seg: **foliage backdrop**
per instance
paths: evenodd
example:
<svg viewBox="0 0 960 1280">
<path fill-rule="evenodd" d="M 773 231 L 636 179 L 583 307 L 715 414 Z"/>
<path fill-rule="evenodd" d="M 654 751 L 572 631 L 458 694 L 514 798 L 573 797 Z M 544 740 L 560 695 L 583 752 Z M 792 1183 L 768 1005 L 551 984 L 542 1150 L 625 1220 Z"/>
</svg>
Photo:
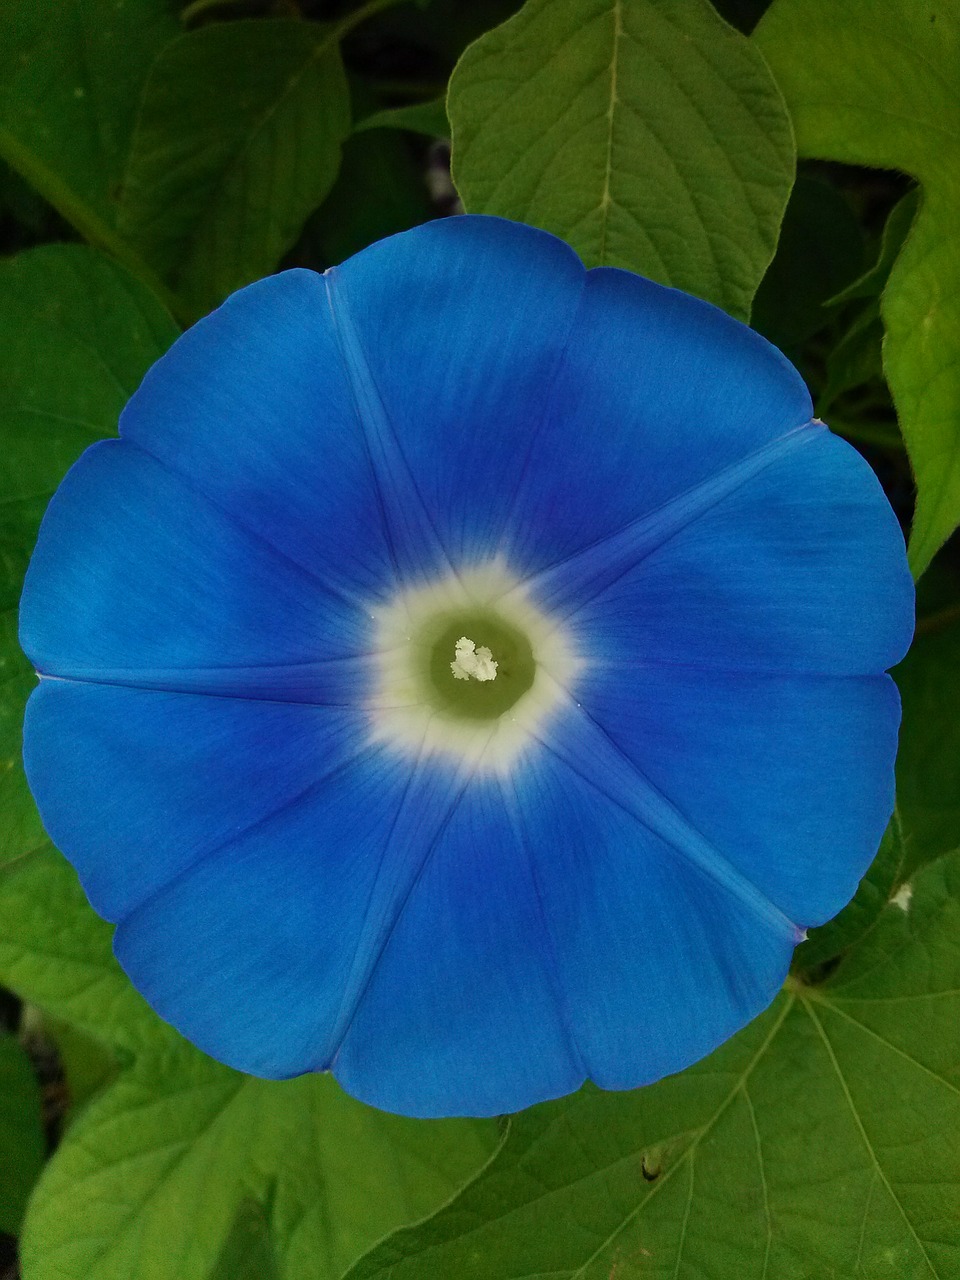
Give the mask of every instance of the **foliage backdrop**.
<svg viewBox="0 0 960 1280">
<path fill-rule="evenodd" d="M 660 1280 L 960 1280 L 960 585 L 955 530 L 960 517 L 960 0 L 599 0 L 424 0 L 424 4 L 212 0 L 8 0 L 0 9 L 0 947 L 0 1075 L 0 1232 L 20 1236 L 24 1280 L 511 1280 L 654 1277 Z M 440 140 L 452 136 L 453 178 L 465 208 L 533 222 L 566 238 L 588 262 L 628 267 L 716 302 L 780 343 L 808 378 L 820 413 L 867 454 L 908 532 L 921 609 L 916 643 L 897 674 L 904 700 L 897 815 L 853 905 L 799 948 L 794 973 L 773 1008 L 703 1063 L 647 1089 L 619 1096 L 591 1089 L 500 1122 L 415 1122 L 372 1112 L 320 1076 L 275 1084 L 243 1077 L 205 1058 L 152 1015 L 112 960 L 109 928 L 88 908 L 71 869 L 46 840 L 20 768 L 20 721 L 35 676 L 15 644 L 19 588 L 43 507 L 67 468 L 90 441 L 114 433 L 120 407 L 178 332 L 235 288 L 285 264 L 326 267 L 377 238 L 456 208 Z"/>
</svg>

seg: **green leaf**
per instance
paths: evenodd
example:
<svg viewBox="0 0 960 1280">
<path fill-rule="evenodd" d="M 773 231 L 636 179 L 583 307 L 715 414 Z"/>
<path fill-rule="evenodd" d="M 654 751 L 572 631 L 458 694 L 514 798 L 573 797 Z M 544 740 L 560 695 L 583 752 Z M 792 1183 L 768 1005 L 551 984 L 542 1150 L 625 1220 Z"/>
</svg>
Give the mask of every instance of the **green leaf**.
<svg viewBox="0 0 960 1280">
<path fill-rule="evenodd" d="M 792 112 L 800 155 L 901 170 L 917 178 L 924 189 L 919 214 L 893 269 L 881 303 L 885 331 L 884 366 L 916 478 L 918 499 L 910 546 L 911 565 L 918 576 L 960 520 L 960 236 L 956 213 L 960 200 L 960 135 L 956 128 L 956 51 L 960 37 L 960 7 L 955 0 L 934 0 L 922 5 L 912 0 L 852 0 L 839 6 L 832 0 L 776 0 L 756 30 L 755 41 L 772 66 Z"/>
<path fill-rule="evenodd" d="M 341 143 L 350 130 L 349 96 L 338 45 L 339 29 L 289 19 L 213 24 L 182 36 L 161 53 L 147 83 L 124 185 L 119 225 L 122 232 L 197 314 L 210 309 L 236 288 L 270 272 L 297 237 L 307 216 L 320 204 L 337 177 Z"/>
<path fill-rule="evenodd" d="M 757 286 L 772 257 L 795 169 L 791 127 L 780 94 L 756 48 L 721 20 L 704 0 L 530 0 L 517 15 L 467 49 L 451 80 L 447 106 L 453 129 L 453 176 L 467 209 L 529 222 L 565 238 L 588 264 L 624 267 L 697 294 L 746 319 Z"/>
<path fill-rule="evenodd" d="M 42 1167 L 45 1149 L 40 1090 L 29 1060 L 17 1040 L 0 1031 L 0 1231 L 17 1235 L 28 1198 Z"/>
<path fill-rule="evenodd" d="M 4 460 L 0 478 L 0 864 L 40 845 L 45 838 L 20 764 L 22 711 L 36 678 L 17 645 L 17 609 L 23 575 L 42 511 L 67 468 L 90 442 L 114 432 L 120 410 L 148 367 L 177 335 L 173 323 L 153 295 L 119 265 L 90 249 L 57 245 L 35 249 L 0 263 L 0 451 Z"/>
<path fill-rule="evenodd" d="M 144 81 L 155 56 L 178 29 L 170 5 L 163 0 L 5 0 L 0 7 L 0 156 L 27 180 L 91 243 L 107 249 L 139 271 L 140 265 L 115 228 L 132 130 Z"/>
<path fill-rule="evenodd" d="M 707 1060 L 656 1085 L 621 1095 L 588 1090 L 516 1116 L 501 1151 L 459 1197 L 430 1221 L 398 1233 L 371 1252 L 349 1274 L 349 1280 L 533 1280 L 594 1280 L 649 1276 L 720 1280 L 956 1280 L 960 1256 L 960 962 L 960 856 L 959 852 L 919 872 L 906 910 L 893 903 L 825 985 L 811 988 L 793 980 L 768 1011 Z"/>
<path fill-rule="evenodd" d="M 450 136 L 450 125 L 447 117 L 445 99 L 441 97 L 430 101 L 377 111 L 361 119 L 354 127 L 354 132 L 358 133 L 366 130 L 382 128 L 406 130 L 422 134 L 432 138 L 446 138 Z"/>
<path fill-rule="evenodd" d="M 88 444 L 115 431 L 120 411 L 146 371 L 176 336 L 177 330 L 165 309 L 124 269 L 98 253 L 82 247 L 51 244 L 0 262 L 0 448 L 5 462 L 0 480 L 0 534 L 27 551 L 43 510 L 68 467 Z"/>
<path fill-rule="evenodd" d="M 17 609 L 26 555 L 0 541 L 0 867 L 43 842 L 44 833 L 27 785 L 21 762 L 23 713 L 26 702 L 36 682 L 32 667 L 20 651 L 17 639 Z"/>
<path fill-rule="evenodd" d="M 33 1006 L 28 1006 L 26 1017 L 31 1028 L 35 1025 L 46 1042 L 53 1044 L 64 1077 L 65 1095 L 61 1098 L 65 1123 L 70 1124 L 80 1110 L 95 1096 L 103 1091 L 116 1077 L 119 1065 L 115 1052 L 101 1041 L 96 1041 L 70 1023 L 42 1013 Z"/>
<path fill-rule="evenodd" d="M 0 984 L 13 990 L 25 1000 L 88 1034 L 94 1041 L 118 1051 L 126 1060 L 139 1051 L 178 1040 L 175 1033 L 152 1012 L 117 964 L 112 953 L 112 927 L 92 912 L 73 870 L 49 843 L 0 868 Z"/>
<path fill-rule="evenodd" d="M 835 306 L 858 299 L 879 299 L 886 287 L 891 271 L 911 229 L 919 207 L 919 191 L 913 188 L 897 202 L 888 216 L 881 239 L 880 251 L 874 264 L 847 287 L 830 300 L 829 305 Z"/>
<path fill-rule="evenodd" d="M 223 1272 L 223 1253 L 236 1248 L 237 1216 L 248 1212 L 251 1198 L 264 1208 L 270 1235 L 259 1246 L 276 1258 L 278 1278 L 336 1280 L 362 1251 L 399 1224 L 423 1217 L 445 1201 L 488 1156 L 496 1137 L 496 1125 L 470 1121 L 418 1122 L 377 1112 L 348 1097 L 330 1076 L 309 1076 L 277 1083 L 234 1073 L 181 1042 L 162 1055 L 145 1055 L 103 1096 L 89 1105 L 71 1128 L 37 1188 L 24 1225 L 22 1251 L 25 1280 L 43 1280 L 52 1275 L 79 1280 L 198 1280 Z"/>
</svg>

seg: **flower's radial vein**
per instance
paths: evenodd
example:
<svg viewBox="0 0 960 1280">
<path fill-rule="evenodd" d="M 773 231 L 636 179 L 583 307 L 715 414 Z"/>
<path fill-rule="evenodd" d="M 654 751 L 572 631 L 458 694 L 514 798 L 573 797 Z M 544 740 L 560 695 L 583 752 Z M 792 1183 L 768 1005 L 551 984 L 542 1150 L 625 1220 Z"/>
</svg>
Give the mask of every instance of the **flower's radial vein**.
<svg viewBox="0 0 960 1280">
<path fill-rule="evenodd" d="M 439 771 L 434 768 L 426 751 L 426 731 L 417 762 L 409 776 L 384 845 L 338 1013 L 328 1038 L 323 1069 L 335 1069 L 337 1057 L 410 899 L 450 825 L 479 766 L 479 760 L 457 771 Z M 431 807 L 441 812 L 428 836 L 424 831 L 424 788 L 432 785 L 440 790 L 444 798 L 433 797 Z M 491 728 L 488 743 L 495 733 Z"/>
<path fill-rule="evenodd" d="M 578 719 L 575 752 L 565 744 L 565 735 L 555 731 L 538 735 L 542 745 L 586 782 L 746 906 L 771 930 L 796 942 L 802 935 L 802 930 L 703 836 L 647 778 L 584 707 L 572 701 L 569 694 L 562 692 L 569 713 Z"/>
<path fill-rule="evenodd" d="M 531 592 L 547 606 L 553 605 L 552 616 L 559 622 L 567 621 L 599 597 L 642 561 L 715 506 L 789 453 L 812 442 L 826 429 L 822 424 L 812 422 L 793 429 L 693 487 L 649 514 L 641 517 L 519 582 L 517 586 Z M 555 608 L 558 599 L 568 603 L 565 611 Z"/>
<path fill-rule="evenodd" d="M 225 853 L 252 834 L 265 831 L 293 809 L 303 804 L 336 781 L 368 756 L 369 747 L 365 744 L 314 779 L 306 786 L 251 822 L 230 832 L 225 838 L 203 849 L 185 866 L 180 868 L 176 874 L 154 888 L 123 918 L 121 928 L 135 927 L 137 915 L 176 885 L 188 879 L 206 862 Z"/>
<path fill-rule="evenodd" d="M 575 1033 L 575 1023 L 568 1006 L 557 958 L 557 945 L 549 923 L 542 890 L 536 867 L 523 826 L 516 795 L 516 781 L 508 778 L 499 778 L 498 785 L 503 807 L 520 854 L 526 860 L 537 917 L 541 925 L 544 942 L 544 957 L 559 1019 L 572 1061 L 584 1081 L 589 1073 Z"/>
<path fill-rule="evenodd" d="M 309 664 L 301 666 L 215 668 L 207 669 L 173 669 L 168 672 L 138 672 L 127 669 L 78 671 L 65 675 L 37 672 L 39 679 L 49 684 L 88 685 L 106 689 L 124 689 L 147 694 L 171 694 L 183 697 L 222 699 L 234 702 L 291 705 L 317 710 L 356 710 L 357 696 L 339 690 L 336 696 L 303 696 L 301 682 L 305 679 L 312 681 L 323 668 Z M 401 711 L 417 704 L 410 700 L 374 699 L 368 705 L 377 711 Z M 365 655 L 358 659 L 343 659 L 344 666 L 354 665 L 356 670 L 365 674 L 370 661 Z M 250 687 L 240 678 L 235 684 L 229 683 L 229 677 L 242 677 L 254 672 L 258 675 L 258 688 Z M 190 687 L 185 686 L 184 681 L 196 676 L 199 682 Z M 278 678 L 275 685 L 268 683 L 271 676 Z"/>
<path fill-rule="evenodd" d="M 355 402 L 357 416 L 382 510 L 398 580 L 402 580 L 404 566 L 408 564 L 425 577 L 440 566 L 456 571 L 414 477 L 411 472 L 381 396 L 372 370 L 350 313 L 344 291 L 338 287 L 336 268 L 331 268 L 323 277 L 333 325 Z"/>
</svg>

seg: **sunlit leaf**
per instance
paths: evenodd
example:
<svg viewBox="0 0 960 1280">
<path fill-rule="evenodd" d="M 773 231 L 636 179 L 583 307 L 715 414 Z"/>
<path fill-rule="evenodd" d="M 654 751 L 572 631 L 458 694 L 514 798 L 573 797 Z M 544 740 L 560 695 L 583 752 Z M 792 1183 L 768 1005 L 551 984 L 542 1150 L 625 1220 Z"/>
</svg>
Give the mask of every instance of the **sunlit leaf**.
<svg viewBox="0 0 960 1280">
<path fill-rule="evenodd" d="M 395 1226 L 420 1218 L 445 1201 L 486 1158 L 496 1140 L 496 1127 L 485 1121 L 416 1122 L 376 1112 L 346 1096 L 330 1076 L 308 1076 L 285 1082 L 260 1081 L 223 1068 L 180 1040 L 160 1055 L 146 1054 L 78 1117 L 52 1161 L 31 1204 L 22 1243 L 25 1280 L 54 1275 L 86 1280 L 200 1280 L 223 1272 L 225 1250 L 236 1249 L 237 1215 L 248 1211 L 250 1198 L 267 1208 L 258 1247 L 276 1262 L 277 1277 L 335 1280 L 363 1250 Z"/>
<path fill-rule="evenodd" d="M 519 14 L 469 47 L 453 74 L 447 105 L 453 129 L 453 176 L 468 211 L 500 215 L 535 224 L 568 240 L 588 265 L 620 266 L 689 290 L 744 318 L 773 251 L 793 177 L 794 153 L 789 119 L 770 73 L 752 45 L 720 19 L 705 0 L 528 0 Z"/>
<path fill-rule="evenodd" d="M 112 956 L 112 927 L 98 917 L 87 902 L 74 872 L 62 856 L 48 843 L 0 869 L 0 985 L 8 987 L 28 1001 L 85 1032 L 95 1040 L 128 1056 L 146 1047 L 176 1039 L 173 1031 L 156 1017 L 135 990 Z"/>
</svg>

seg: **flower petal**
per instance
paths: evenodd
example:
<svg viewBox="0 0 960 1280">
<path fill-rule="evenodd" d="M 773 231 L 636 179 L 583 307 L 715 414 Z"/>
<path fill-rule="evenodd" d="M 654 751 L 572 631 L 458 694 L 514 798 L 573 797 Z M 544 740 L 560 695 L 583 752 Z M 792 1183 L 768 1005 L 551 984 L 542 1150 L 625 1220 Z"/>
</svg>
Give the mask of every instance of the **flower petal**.
<svg viewBox="0 0 960 1280">
<path fill-rule="evenodd" d="M 71 470 L 48 508 L 26 580 L 21 607 L 21 640 L 26 651 L 41 672 L 147 687 L 245 693 L 318 702 L 356 700 L 363 674 L 356 663 L 340 661 L 370 648 L 369 620 L 361 609 L 239 527 L 170 471 L 130 443 L 110 441 L 92 447 Z"/>
<path fill-rule="evenodd" d="M 569 1035 L 562 993 L 530 857 L 517 823 L 517 806 L 508 785 L 485 777 L 468 788 L 426 863 L 362 995 L 334 1064 L 334 1073 L 348 1091 L 379 1108 L 416 1116 L 489 1115 L 515 1110 L 576 1089 L 586 1073 Z"/>
<path fill-rule="evenodd" d="M 585 274 L 565 244 L 544 233 L 494 218 L 467 215 L 433 223 L 374 245 L 329 274 L 334 311 L 350 334 L 349 344 L 376 394 L 378 434 L 392 437 L 394 487 L 400 505 L 423 505 L 455 563 L 503 554 L 521 572 L 536 571 L 637 518 L 809 420 L 813 411 L 804 383 L 784 357 L 762 338 L 706 303 L 622 271 L 602 268 Z"/>
<path fill-rule="evenodd" d="M 893 807 L 899 697 L 890 676 L 844 678 L 725 673 L 678 666 L 637 665 L 590 669 L 576 694 L 627 758 L 739 872 L 800 926 L 815 926 L 832 917 L 849 901 L 876 852 Z"/>
<path fill-rule="evenodd" d="M 184 872 L 329 784 L 351 759 L 367 749 L 366 728 L 353 711 L 280 703 L 121 688 L 45 678 L 29 700 L 25 724 L 25 767 L 46 828 L 54 842 L 67 850 L 94 908 L 108 920 L 119 920 Z"/>
<path fill-rule="evenodd" d="M 572 1036 L 590 1077 L 603 1088 L 624 1089 L 655 1081 L 701 1058 L 767 1006 L 783 983 L 798 934 L 791 922 L 748 883 L 671 805 L 655 792 L 587 719 L 558 718 L 548 742 L 549 753 L 516 789 L 527 841 L 542 891 L 543 906 L 565 996 Z"/>
<path fill-rule="evenodd" d="M 181 475 L 238 523 L 278 549 L 292 562 L 348 592 L 375 596 L 390 587 L 394 574 L 390 545 L 383 524 L 377 487 L 362 431 L 358 429 L 355 395 L 344 365 L 322 277 L 308 270 L 292 270 L 265 279 L 235 293 L 218 309 L 189 329 L 150 370 L 120 417 L 120 433 Z"/>
<path fill-rule="evenodd" d="M 820 426 L 803 432 L 799 446 L 778 453 L 767 466 L 650 547 L 619 547 L 620 575 L 604 570 L 593 575 L 598 590 L 592 595 L 580 559 L 574 558 L 530 585 L 543 608 L 564 616 L 575 643 L 588 659 L 605 663 L 682 663 L 715 670 L 851 675 L 878 674 L 901 659 L 909 644 L 913 628 L 913 591 L 899 526 L 871 469 L 850 446 Z"/>
<path fill-rule="evenodd" d="M 256 1075 L 278 1078 L 328 1067 L 352 1017 L 352 1012 L 435 841 L 444 830 L 464 783 L 455 771 L 427 764 L 413 770 L 405 759 L 372 750 L 321 777 L 309 792 L 201 859 L 121 921 L 113 942 L 118 959 L 153 1007 L 199 1047 L 229 1065 Z M 395 1066 L 385 1055 L 381 1069 L 390 1074 Z M 406 975 L 412 990 L 417 986 L 416 972 Z"/>
</svg>

